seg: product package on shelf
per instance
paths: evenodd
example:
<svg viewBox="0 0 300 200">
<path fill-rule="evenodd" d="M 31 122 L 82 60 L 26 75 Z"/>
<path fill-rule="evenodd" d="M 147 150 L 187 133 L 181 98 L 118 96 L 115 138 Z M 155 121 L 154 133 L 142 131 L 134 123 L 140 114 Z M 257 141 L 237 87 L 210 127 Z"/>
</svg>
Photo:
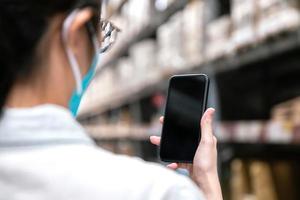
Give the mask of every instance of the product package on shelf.
<svg viewBox="0 0 300 200">
<path fill-rule="evenodd" d="M 168 22 L 160 27 L 159 28 L 157 32 L 158 46 L 158 56 L 159 64 L 162 68 L 165 73 L 167 74 L 172 73 L 177 70 L 181 69 L 185 67 L 185 63 L 183 45 L 183 32 L 182 27 L 183 23 L 182 16 L 182 12 L 177 12 L 179 13 L 174 14 Z"/>
<path fill-rule="evenodd" d="M 286 132 L 293 132 L 290 136 L 292 141 L 298 143 L 300 142 L 300 97 L 298 97 L 285 102 L 284 102 L 278 105 L 273 108 L 271 113 L 273 121 L 275 121 L 281 124 L 282 124 L 283 128 Z"/>
<path fill-rule="evenodd" d="M 137 30 L 134 30 L 134 26 L 132 21 L 130 21 L 131 19 L 130 13 L 129 12 L 130 8 L 128 3 L 127 3 L 122 7 L 120 15 L 123 21 L 123 24 L 126 29 L 126 32 L 122 32 L 121 36 L 122 42 L 128 38 L 133 37 L 136 33 L 137 35 Z"/>
<path fill-rule="evenodd" d="M 250 163 L 250 168 L 249 166 L 250 171 L 250 175 L 252 186 L 256 200 L 267 200 L 265 199 L 272 200 L 276 200 L 278 199 L 271 170 L 270 166 L 267 162 L 259 161 L 254 161 Z"/>
<path fill-rule="evenodd" d="M 108 1 L 102 1 L 102 5 L 101 16 L 102 17 L 106 19 L 113 15 L 114 15 L 118 8 L 122 3 L 123 0 L 110 0 Z"/>
<path fill-rule="evenodd" d="M 112 97 L 117 97 L 114 95 L 119 93 L 115 90 L 119 87 L 117 87 L 115 81 L 116 83 L 115 71 L 114 66 L 109 66 L 107 69 L 103 70 L 101 74 L 100 74 L 96 77 L 95 78 L 93 85 L 94 89 L 92 90 L 94 91 L 93 93 L 95 101 L 92 103 L 95 104 L 99 105 L 105 104 L 110 101 Z"/>
<path fill-rule="evenodd" d="M 231 162 L 230 169 L 230 199 L 235 200 L 242 200 L 246 199 L 257 200 L 277 200 L 282 199 L 291 200 L 298 199 L 299 194 L 297 191 L 297 181 L 299 174 L 297 169 L 299 162 L 292 161 L 272 160 L 273 161 L 265 160 L 254 160 L 247 158 L 243 159 L 235 159 Z"/>
<path fill-rule="evenodd" d="M 84 113 L 91 112 L 95 111 L 95 107 L 96 107 L 104 103 L 110 95 L 113 90 L 113 71 L 109 68 L 103 70 L 102 73 L 94 77 L 90 84 L 81 101 L 80 106 L 79 113 Z"/>
<path fill-rule="evenodd" d="M 233 50 L 238 50 L 246 48 L 258 42 L 258 39 L 256 31 L 257 21 L 258 12 L 257 11 L 258 6 L 257 5 L 257 0 L 232 0 L 232 6 L 231 8 L 232 12 L 231 16 L 233 25 L 232 44 L 231 48 L 235 49 Z M 261 0 L 264 1 L 266 0 Z"/>
<path fill-rule="evenodd" d="M 246 163 L 241 160 L 237 159 L 236 159 L 232 161 L 231 165 L 231 169 L 230 188 L 231 200 L 239 200 L 248 199 L 250 195 L 251 197 L 250 190 L 250 181 L 247 172 Z"/>
<path fill-rule="evenodd" d="M 183 17 L 184 23 L 183 21 L 184 47 L 184 52 L 186 60 L 188 64 L 188 66 L 192 66 L 201 64 L 203 60 L 203 53 L 204 19 L 204 2 L 201 0 L 194 0 L 187 5 L 183 12 Z"/>
<path fill-rule="evenodd" d="M 216 134 L 217 138 L 221 141 L 228 142 L 243 142 L 250 143 L 261 142 L 263 138 L 262 139 L 263 130 L 265 126 L 265 123 L 260 121 L 238 121 L 236 122 L 227 122 L 218 123 L 216 126 Z"/>
<path fill-rule="evenodd" d="M 125 128 L 128 129 L 133 123 L 133 118 L 132 114 L 129 109 L 123 109 L 118 113 L 118 117 L 116 125 L 116 130 L 119 129 L 123 130 L 121 129 Z"/>
<path fill-rule="evenodd" d="M 207 40 L 205 46 L 206 46 L 205 53 L 205 57 L 207 61 L 209 61 L 217 59 L 222 57 L 225 56 L 230 53 L 230 45 L 231 31 L 232 29 L 231 24 L 231 20 L 229 16 L 224 16 L 220 18 L 209 23 L 206 28 L 206 32 Z"/>
<path fill-rule="evenodd" d="M 162 11 L 166 9 L 173 3 L 175 3 L 173 2 L 177 0 L 154 0 L 155 2 L 155 8 L 160 11 Z"/>
<path fill-rule="evenodd" d="M 136 81 L 134 76 L 133 75 L 135 74 L 135 70 L 133 65 L 131 57 L 123 57 L 118 60 L 117 68 L 119 77 L 119 86 L 123 91 L 126 90 L 127 90 L 134 86 L 135 82 Z"/>
<path fill-rule="evenodd" d="M 216 129 L 215 133 L 219 141 L 228 142 L 254 143 L 278 143 L 283 144 L 296 143 L 300 143 L 299 136 L 297 136 L 297 132 L 300 129 L 296 127 L 292 128 L 286 128 L 286 125 L 280 121 L 276 120 L 271 120 L 269 121 L 246 121 L 226 122 L 216 123 Z"/>
<path fill-rule="evenodd" d="M 262 137 L 264 141 L 266 141 L 270 143 L 277 143 L 288 144 L 292 142 L 293 140 L 293 135 L 294 133 L 292 129 L 287 129 L 284 124 L 278 121 L 271 120 L 268 124 L 266 124 L 265 132 L 264 132 Z"/>
<path fill-rule="evenodd" d="M 282 32 L 291 31 L 296 29 L 300 27 L 300 23 L 299 0 L 258 0 L 260 14 L 258 26 L 258 34 L 261 41 L 271 36 L 277 35 Z"/>
<path fill-rule="evenodd" d="M 159 74 L 157 60 L 157 45 L 155 40 L 149 39 L 148 39 L 135 44 L 130 48 L 129 52 L 134 68 L 134 75 L 136 75 L 131 77 L 131 78 L 136 80 L 139 84 L 146 84 L 156 79 L 156 81 Z"/>
<path fill-rule="evenodd" d="M 127 141 L 123 141 L 118 143 L 116 152 L 117 154 L 121 154 L 129 156 L 139 156 L 140 153 L 137 148 L 134 148 L 137 146 L 132 143 L 133 142 Z"/>
<path fill-rule="evenodd" d="M 130 0 L 123 6 L 124 8 L 124 12 L 128 19 L 128 26 L 125 28 L 127 29 L 131 32 L 136 33 L 140 31 L 140 30 L 144 28 L 151 23 L 152 19 L 155 14 L 155 8 L 154 1 L 152 0 L 143 1 L 139 0 Z"/>
</svg>

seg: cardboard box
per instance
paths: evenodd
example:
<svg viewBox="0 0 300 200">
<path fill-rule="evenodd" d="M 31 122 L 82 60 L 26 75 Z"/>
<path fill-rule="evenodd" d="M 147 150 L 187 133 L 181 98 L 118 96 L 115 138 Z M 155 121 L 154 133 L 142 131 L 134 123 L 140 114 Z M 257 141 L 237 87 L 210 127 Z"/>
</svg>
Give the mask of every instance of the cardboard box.
<svg viewBox="0 0 300 200">
<path fill-rule="evenodd" d="M 156 41 L 151 39 L 148 39 L 135 44 L 130 49 L 130 55 L 134 69 L 135 73 L 134 71 L 135 76 L 130 77 L 133 79 L 138 79 L 138 82 L 147 82 L 148 80 L 153 78 L 153 76 L 157 76 L 157 70 L 158 66 L 157 61 L 157 48 Z"/>
<path fill-rule="evenodd" d="M 285 31 L 291 31 L 297 29 L 300 25 L 299 0 L 258 0 L 259 10 L 260 14 L 259 16 L 258 31 L 258 35 L 260 40 L 264 40 L 270 37 L 281 33 Z"/>
<path fill-rule="evenodd" d="M 193 1 L 187 5 L 183 12 L 183 33 L 184 41 L 183 45 L 185 57 L 188 64 L 188 66 L 198 65 L 203 62 L 204 56 L 203 48 L 204 38 L 204 2 L 201 0 L 196 0 L 194 1 Z"/>
<path fill-rule="evenodd" d="M 229 16 L 225 16 L 211 22 L 207 25 L 206 30 L 207 40 L 205 45 L 206 47 L 205 54 L 208 61 L 217 59 L 224 56 L 228 55 L 229 53 L 230 42 L 232 26 L 231 28 L 231 20 Z"/>
<path fill-rule="evenodd" d="M 158 48 L 158 56 L 159 64 L 165 72 L 171 72 L 175 71 L 179 69 L 183 69 L 186 65 L 184 54 L 183 45 L 184 40 L 183 39 L 183 19 L 182 12 L 177 12 L 179 13 L 174 14 L 168 22 L 160 27 L 159 28 L 157 32 Z"/>
<path fill-rule="evenodd" d="M 276 200 L 278 199 L 274 183 L 270 166 L 267 162 L 259 161 L 253 161 L 250 165 L 250 176 L 253 190 L 257 200 L 267 200 L 265 199 L 272 200 Z"/>
<path fill-rule="evenodd" d="M 232 0 L 232 8 L 231 6 L 232 14 L 231 16 L 233 24 L 232 46 L 233 50 L 237 50 L 247 47 L 256 43 L 257 43 L 258 39 L 256 32 L 257 18 L 258 14 L 257 9 L 258 8 L 257 4 L 257 0 Z"/>
</svg>

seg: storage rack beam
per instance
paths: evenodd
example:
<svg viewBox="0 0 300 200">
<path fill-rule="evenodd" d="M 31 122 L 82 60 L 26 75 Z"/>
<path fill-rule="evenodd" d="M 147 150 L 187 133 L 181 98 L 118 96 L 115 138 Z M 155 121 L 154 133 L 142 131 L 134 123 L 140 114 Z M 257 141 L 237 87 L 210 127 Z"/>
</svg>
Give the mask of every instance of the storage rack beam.
<svg viewBox="0 0 300 200">
<path fill-rule="evenodd" d="M 289 144 L 267 143 L 244 143 L 228 142 L 222 143 L 222 142 L 218 144 L 218 149 L 220 153 L 219 156 L 221 162 L 229 162 L 233 159 L 237 158 L 244 159 L 249 159 L 268 160 L 272 161 L 273 160 L 300 160 L 300 144 L 295 144 L 287 143 Z"/>
</svg>

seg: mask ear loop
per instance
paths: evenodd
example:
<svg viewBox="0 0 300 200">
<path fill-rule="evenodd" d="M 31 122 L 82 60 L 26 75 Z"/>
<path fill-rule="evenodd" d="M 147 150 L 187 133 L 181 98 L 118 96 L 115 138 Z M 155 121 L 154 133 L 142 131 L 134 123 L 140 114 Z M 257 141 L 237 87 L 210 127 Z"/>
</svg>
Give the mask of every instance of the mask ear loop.
<svg viewBox="0 0 300 200">
<path fill-rule="evenodd" d="M 78 10 L 74 10 L 66 19 L 63 24 L 62 36 L 66 52 L 71 66 L 75 81 L 76 85 L 76 92 L 77 94 L 81 94 L 83 92 L 82 83 L 81 85 L 82 80 L 82 76 L 81 74 L 79 65 L 74 54 L 70 48 L 69 47 L 67 43 L 68 35 L 67 37 L 68 31 L 75 17 L 78 12 Z"/>
</svg>

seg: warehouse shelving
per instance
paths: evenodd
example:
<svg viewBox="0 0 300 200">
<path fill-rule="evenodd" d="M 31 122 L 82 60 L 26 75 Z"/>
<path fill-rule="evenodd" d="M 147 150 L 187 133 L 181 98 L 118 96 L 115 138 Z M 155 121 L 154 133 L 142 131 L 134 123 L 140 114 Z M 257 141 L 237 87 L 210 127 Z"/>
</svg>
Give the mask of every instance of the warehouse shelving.
<svg viewBox="0 0 300 200">
<path fill-rule="evenodd" d="M 248 143 L 271 144 L 281 144 L 283 145 L 295 143 L 296 144 L 300 143 L 300 139 L 296 136 L 300 134 L 300 128 L 296 126 L 287 128 L 285 125 L 285 122 L 277 121 L 237 121 L 233 122 L 215 122 L 215 134 L 219 139 L 220 142 L 226 143 Z M 143 140 L 148 140 L 150 135 L 159 135 L 161 131 L 161 125 L 157 123 L 152 124 L 154 125 L 104 125 L 106 124 L 98 125 L 92 125 L 86 126 L 87 130 L 93 138 L 98 139 L 108 139 L 112 140 L 117 138 Z M 276 129 L 276 133 L 273 131 Z M 294 134 L 296 137 L 292 137 Z M 280 135 L 277 134 L 280 132 Z"/>
<path fill-rule="evenodd" d="M 232 70 L 251 64 L 251 63 L 269 59 L 269 58 L 274 57 L 283 53 L 300 47 L 300 29 L 288 32 L 287 32 L 277 37 L 252 46 L 247 48 L 242 51 L 211 61 L 196 63 L 191 66 L 187 66 L 184 70 L 172 71 L 166 74 L 162 74 L 157 80 L 153 80 L 143 83 L 136 85 L 135 89 L 118 91 L 115 92 L 114 99 L 110 99 L 106 101 L 102 102 L 95 106 L 90 110 L 84 111 L 79 117 L 79 119 L 84 119 L 87 117 L 91 117 L 103 114 L 106 111 L 120 107 L 134 101 L 150 95 L 159 90 L 163 90 L 167 88 L 167 81 L 168 77 L 174 74 L 187 73 L 197 73 L 205 71 L 212 71 L 215 73 Z M 113 58 L 118 59 L 118 57 L 116 56 Z M 106 66 L 106 63 L 102 64 Z"/>
</svg>

